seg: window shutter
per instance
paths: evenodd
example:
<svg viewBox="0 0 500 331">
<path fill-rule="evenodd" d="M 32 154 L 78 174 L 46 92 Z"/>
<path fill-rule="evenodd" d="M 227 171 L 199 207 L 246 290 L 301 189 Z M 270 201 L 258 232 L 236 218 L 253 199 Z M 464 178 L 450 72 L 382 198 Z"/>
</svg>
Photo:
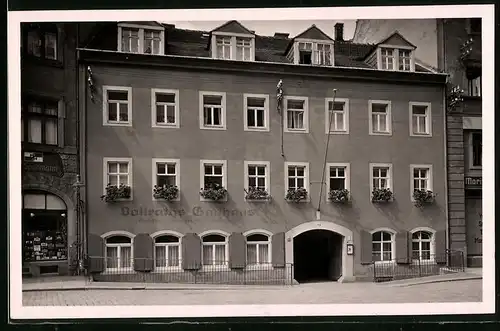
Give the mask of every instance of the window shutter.
<svg viewBox="0 0 500 331">
<path fill-rule="evenodd" d="M 246 240 L 242 233 L 232 233 L 229 238 L 229 264 L 230 268 L 235 269 L 241 269 L 245 267 L 246 263 Z"/>
<path fill-rule="evenodd" d="M 361 229 L 360 236 L 361 262 L 363 264 L 371 264 L 372 262 L 372 236 L 369 232 L 362 230 Z"/>
<path fill-rule="evenodd" d="M 133 242 L 134 269 L 136 271 L 151 271 L 153 267 L 153 240 L 149 234 L 145 233 L 142 233 L 135 236 Z"/>
<path fill-rule="evenodd" d="M 396 262 L 401 264 L 405 264 L 410 263 L 410 254 L 409 245 L 411 238 L 408 231 L 401 231 L 396 234 Z"/>
<path fill-rule="evenodd" d="M 281 233 L 277 233 L 272 236 L 272 265 L 275 267 L 285 267 L 285 233 L 283 232 L 279 232 Z"/>
<path fill-rule="evenodd" d="M 182 268 L 185 270 L 197 270 L 201 268 L 201 254 L 202 246 L 200 237 L 194 233 L 187 233 L 182 239 L 181 243 L 182 249 Z"/>
<path fill-rule="evenodd" d="M 87 243 L 88 267 L 90 273 L 99 273 L 104 271 L 105 241 L 101 236 L 94 234 L 90 233 L 88 234 Z"/>
<path fill-rule="evenodd" d="M 447 260 L 446 255 L 446 231 L 442 230 L 443 231 L 437 231 L 434 236 L 435 248 L 435 261 L 438 263 L 446 263 Z"/>
</svg>

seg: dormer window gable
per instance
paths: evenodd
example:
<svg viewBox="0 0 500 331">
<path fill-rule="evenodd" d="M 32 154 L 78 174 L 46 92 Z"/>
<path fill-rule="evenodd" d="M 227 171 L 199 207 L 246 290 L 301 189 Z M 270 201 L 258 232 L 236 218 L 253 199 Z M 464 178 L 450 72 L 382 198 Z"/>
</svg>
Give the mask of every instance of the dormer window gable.
<svg viewBox="0 0 500 331">
<path fill-rule="evenodd" d="M 415 71 L 415 51 L 416 47 L 401 36 L 399 33 L 395 32 L 388 38 L 378 44 L 373 54 L 369 56 L 367 62 L 373 65 L 379 70 L 413 72 Z"/>
<path fill-rule="evenodd" d="M 314 25 L 293 39 L 287 54 L 287 58 L 294 64 L 303 65 L 330 66 L 334 66 L 334 41 L 322 31 Z"/>
<path fill-rule="evenodd" d="M 211 50 L 212 58 L 216 59 L 242 61 L 255 61 L 255 33 L 247 29 L 238 22 L 236 21 L 229 21 L 211 32 L 210 48 Z"/>
<path fill-rule="evenodd" d="M 134 53 L 158 55 L 165 55 L 165 29 L 161 24 L 153 22 L 147 22 L 145 25 L 137 22 L 122 22 L 118 24 L 118 43 L 117 48 L 119 52 Z"/>
</svg>

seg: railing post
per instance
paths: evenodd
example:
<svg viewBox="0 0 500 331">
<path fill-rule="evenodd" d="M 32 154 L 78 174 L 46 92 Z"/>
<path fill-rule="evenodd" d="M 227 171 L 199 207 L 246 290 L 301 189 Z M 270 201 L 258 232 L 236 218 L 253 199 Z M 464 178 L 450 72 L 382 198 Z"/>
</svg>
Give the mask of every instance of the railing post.
<svg viewBox="0 0 500 331">
<path fill-rule="evenodd" d="M 421 276 L 421 263 L 420 258 L 419 256 L 418 263 L 418 272 L 420 278 Z"/>
<path fill-rule="evenodd" d="M 373 281 L 376 282 L 376 263 L 374 262 L 372 262 L 373 274 Z"/>
</svg>

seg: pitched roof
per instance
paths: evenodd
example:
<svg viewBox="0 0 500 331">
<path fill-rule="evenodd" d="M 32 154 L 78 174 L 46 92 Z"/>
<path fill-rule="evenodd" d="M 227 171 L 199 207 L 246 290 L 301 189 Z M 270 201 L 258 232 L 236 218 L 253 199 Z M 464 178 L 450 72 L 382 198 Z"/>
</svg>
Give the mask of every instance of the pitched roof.
<svg viewBox="0 0 500 331">
<path fill-rule="evenodd" d="M 394 32 L 390 34 L 390 35 L 379 42 L 375 45 L 385 44 L 389 40 L 398 42 L 395 44 L 398 45 L 402 42 L 407 44 L 407 46 L 410 46 L 414 48 L 418 48 L 415 45 L 410 42 L 405 38 L 396 30 Z"/>
<path fill-rule="evenodd" d="M 211 31 L 212 33 L 215 32 L 227 32 L 232 33 L 251 34 L 255 34 L 254 32 L 250 30 L 245 27 L 239 22 L 235 20 L 231 20 L 216 28 Z"/>
</svg>

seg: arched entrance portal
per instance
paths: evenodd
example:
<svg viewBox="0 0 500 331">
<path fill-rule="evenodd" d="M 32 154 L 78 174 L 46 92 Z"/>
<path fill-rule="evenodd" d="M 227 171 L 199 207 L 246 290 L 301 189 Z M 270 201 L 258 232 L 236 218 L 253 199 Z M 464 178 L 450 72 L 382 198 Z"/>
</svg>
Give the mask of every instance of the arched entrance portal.
<svg viewBox="0 0 500 331">
<path fill-rule="evenodd" d="M 326 230 L 312 230 L 302 233 L 294 238 L 294 278 L 298 283 L 320 281 L 337 281 L 342 275 L 342 246 L 343 240 L 342 236 L 337 233 Z"/>
<path fill-rule="evenodd" d="M 23 195 L 22 231 L 23 235 L 23 264 L 30 266 L 31 271 L 34 275 L 43 274 L 58 274 L 62 272 L 59 269 L 61 262 L 67 263 L 68 255 L 67 207 L 64 201 L 59 197 L 53 194 L 43 191 L 25 191 Z"/>
<path fill-rule="evenodd" d="M 336 223 L 324 221 L 313 221 L 301 224 L 289 230 L 285 235 L 285 253 L 286 263 L 293 265 L 294 279 L 299 282 L 319 280 L 344 282 L 353 280 L 354 262 L 353 255 L 348 255 L 346 250 L 347 244 L 353 242 L 353 232 L 349 229 Z"/>
</svg>

